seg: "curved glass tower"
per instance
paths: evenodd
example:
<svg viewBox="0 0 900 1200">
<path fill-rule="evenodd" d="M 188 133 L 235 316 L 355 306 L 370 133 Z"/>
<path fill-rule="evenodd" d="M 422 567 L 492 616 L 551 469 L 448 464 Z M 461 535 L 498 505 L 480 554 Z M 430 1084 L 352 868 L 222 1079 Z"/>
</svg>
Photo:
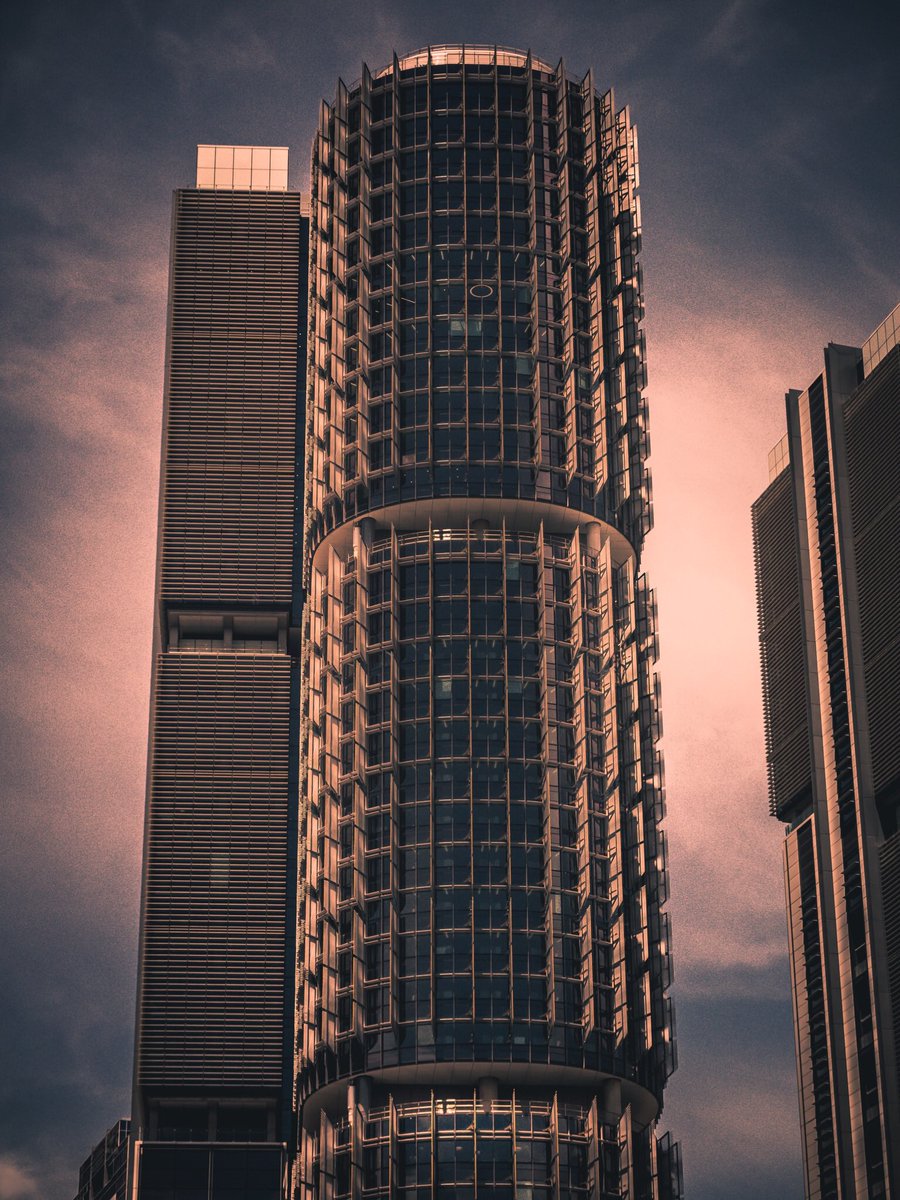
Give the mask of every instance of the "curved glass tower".
<svg viewBox="0 0 900 1200">
<path fill-rule="evenodd" d="M 304 832 L 297 1094 L 302 1107 L 297 1185 L 304 1200 L 347 1197 L 656 1198 L 680 1195 L 679 1149 L 653 1132 L 666 1080 L 674 1067 L 666 897 L 653 597 L 640 571 L 641 544 L 650 524 L 635 131 L 612 97 L 527 54 L 493 48 L 439 47 L 411 55 L 347 88 L 323 111 L 314 150 L 311 206 L 310 357 L 305 467 Z"/>
</svg>

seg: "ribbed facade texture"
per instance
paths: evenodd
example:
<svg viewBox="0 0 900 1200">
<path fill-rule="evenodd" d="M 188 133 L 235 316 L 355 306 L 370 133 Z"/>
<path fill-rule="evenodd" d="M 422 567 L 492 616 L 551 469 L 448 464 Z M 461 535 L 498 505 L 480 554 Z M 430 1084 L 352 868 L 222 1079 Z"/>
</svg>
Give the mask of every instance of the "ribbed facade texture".
<svg viewBox="0 0 900 1200">
<path fill-rule="evenodd" d="M 132 1193 L 142 1200 L 277 1199 L 283 1195 L 294 1134 L 293 1069 L 298 802 L 301 570 L 299 505 L 305 359 L 307 226 L 298 193 L 285 190 L 286 171 L 273 188 L 268 166 L 278 149 L 205 147 L 201 151 L 231 152 L 232 174 L 175 193 L 163 434 L 158 574 L 134 1085 Z M 236 164 L 264 153 L 267 169 L 240 179 Z"/>
<path fill-rule="evenodd" d="M 513 51 L 442 46 L 403 59 L 347 88 L 323 109 L 313 155 L 310 240 L 310 347 L 305 470 L 301 947 L 298 999 L 298 1097 L 302 1110 L 295 1188 L 301 1200 L 432 1197 L 657 1200 L 680 1195 L 679 1148 L 654 1132 L 665 1083 L 675 1064 L 669 958 L 654 602 L 640 565 L 642 541 L 650 527 L 636 141 L 627 113 L 585 79 Z"/>
<path fill-rule="evenodd" d="M 831 345 L 825 350 L 825 369 L 806 391 L 787 394 L 788 434 L 772 458 L 774 478 L 753 509 L 771 809 L 786 825 L 785 866 L 806 1195 L 811 1200 L 900 1197 L 900 827 L 900 490 L 900 307 L 887 318 L 862 349 Z"/>
</svg>

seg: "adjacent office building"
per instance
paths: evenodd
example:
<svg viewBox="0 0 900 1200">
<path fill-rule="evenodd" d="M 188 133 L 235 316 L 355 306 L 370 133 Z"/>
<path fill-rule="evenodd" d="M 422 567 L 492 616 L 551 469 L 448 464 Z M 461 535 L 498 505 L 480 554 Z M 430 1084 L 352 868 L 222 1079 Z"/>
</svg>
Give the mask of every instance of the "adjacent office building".
<svg viewBox="0 0 900 1200">
<path fill-rule="evenodd" d="M 80 1168 L 78 1190 L 75 1200 L 124 1200 L 127 1194 L 130 1139 L 129 1140 L 130 1122 L 122 1119 L 111 1127 L 85 1160 Z"/>
<path fill-rule="evenodd" d="M 323 110 L 313 153 L 304 551 L 304 852 L 298 1044 L 301 1125 L 296 1187 L 303 1200 L 354 1197 L 670 1197 L 680 1193 L 678 1148 L 654 1133 L 664 1086 L 674 1064 L 665 856 L 653 596 L 640 567 L 642 541 L 650 526 L 636 140 L 629 116 L 592 82 L 514 50 L 452 46 L 416 52 L 345 88 Z"/>
<path fill-rule="evenodd" d="M 299 192 L 287 190 L 287 152 L 284 148 L 200 146 L 196 187 L 174 193 L 150 735 L 132 1123 L 132 1182 L 141 1200 L 223 1197 L 275 1200 L 283 1195 L 294 1131 L 293 1071 L 300 716 L 299 627 L 302 598 L 299 503 L 302 456 L 308 235 Z"/>
<path fill-rule="evenodd" d="M 785 868 L 806 1197 L 848 1200 L 900 1196 L 900 827 L 900 309 L 899 305 L 860 349 L 832 344 L 826 348 L 824 370 L 804 392 L 790 391 L 786 397 L 787 433 L 770 456 L 771 483 L 753 507 L 771 811 L 787 825 Z"/>
<path fill-rule="evenodd" d="M 131 1173 L 138 1200 L 325 1200 L 401 1198 L 668 1200 L 681 1195 L 679 1148 L 655 1129 L 674 1055 L 653 594 L 639 564 L 650 519 L 635 130 L 610 93 L 522 52 L 459 46 L 428 49 L 364 76 L 323 108 L 313 156 L 309 230 L 281 148 L 200 147 L 197 186 L 175 194 Z"/>
</svg>

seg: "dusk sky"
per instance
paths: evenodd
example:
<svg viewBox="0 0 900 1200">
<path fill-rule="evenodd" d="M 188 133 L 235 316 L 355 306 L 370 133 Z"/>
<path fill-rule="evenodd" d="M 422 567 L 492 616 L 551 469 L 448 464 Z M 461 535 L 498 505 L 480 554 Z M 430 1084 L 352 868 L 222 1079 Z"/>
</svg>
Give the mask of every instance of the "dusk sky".
<svg viewBox="0 0 900 1200">
<path fill-rule="evenodd" d="M 639 126 L 655 516 L 645 563 L 659 598 L 679 1069 L 668 1087 L 663 1121 L 683 1143 L 687 1200 L 799 1200 L 802 1191 L 781 865 L 782 826 L 768 816 L 749 508 L 767 482 L 766 453 L 783 432 L 785 389 L 812 381 L 828 340 L 858 345 L 900 299 L 900 5 L 756 0 L 608 0 L 307 3 L 303 0 L 32 1 L 6 10 L 2 74 L 3 364 L 0 458 L 3 516 L 0 867 L 0 1200 L 72 1200 L 80 1161 L 114 1120 L 129 1113 L 171 189 L 192 184 L 197 142 L 290 145 L 292 185 L 307 190 L 309 149 L 320 99 L 399 52 L 441 42 L 504 43 L 614 86 Z"/>
</svg>

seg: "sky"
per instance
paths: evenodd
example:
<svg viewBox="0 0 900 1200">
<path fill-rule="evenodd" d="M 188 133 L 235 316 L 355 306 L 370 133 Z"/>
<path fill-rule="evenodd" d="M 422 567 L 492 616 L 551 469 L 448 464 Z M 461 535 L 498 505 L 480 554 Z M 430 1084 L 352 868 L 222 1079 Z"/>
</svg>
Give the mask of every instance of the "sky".
<svg viewBox="0 0 900 1200">
<path fill-rule="evenodd" d="M 663 1121 L 683 1143 L 687 1200 L 799 1200 L 802 1193 L 781 866 L 782 829 L 767 810 L 749 508 L 767 482 L 766 454 L 783 432 L 785 389 L 812 381 L 828 340 L 858 345 L 900 299 L 900 77 L 895 60 L 900 11 L 895 4 L 718 0 L 476 0 L 353 0 L 339 5 L 292 0 L 35 0 L 5 9 L 0 80 L 0 212 L 3 262 L 0 489 L 2 511 L 0 745 L 0 1200 L 72 1200 L 79 1163 L 112 1122 L 129 1111 L 171 189 L 192 184 L 196 143 L 290 145 L 293 187 L 307 188 L 309 147 L 321 98 L 392 57 L 433 42 L 498 43 L 522 48 L 614 87 L 639 127 L 655 525 L 644 560 L 659 600 L 679 1069 L 668 1087 Z"/>
</svg>

